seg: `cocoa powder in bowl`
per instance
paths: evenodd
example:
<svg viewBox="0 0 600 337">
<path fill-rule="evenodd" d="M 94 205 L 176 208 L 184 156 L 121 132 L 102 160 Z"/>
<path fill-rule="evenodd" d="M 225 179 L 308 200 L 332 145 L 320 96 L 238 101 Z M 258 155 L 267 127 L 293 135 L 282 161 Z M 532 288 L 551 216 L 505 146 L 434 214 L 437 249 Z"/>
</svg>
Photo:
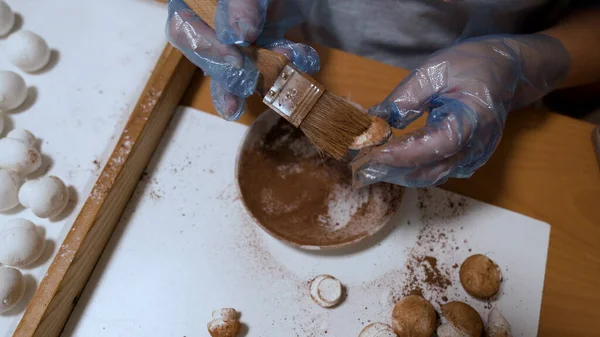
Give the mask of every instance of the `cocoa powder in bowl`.
<svg viewBox="0 0 600 337">
<path fill-rule="evenodd" d="M 398 209 L 404 189 L 399 186 L 388 184 L 376 184 L 357 190 L 352 189 L 352 176 L 348 165 L 320 155 L 309 142 L 302 132 L 270 110 L 261 115 L 251 127 L 240 149 L 237 164 L 237 178 L 242 200 L 249 212 L 261 227 L 276 238 L 304 248 L 335 248 L 354 243 L 372 235 L 382 228 Z"/>
</svg>

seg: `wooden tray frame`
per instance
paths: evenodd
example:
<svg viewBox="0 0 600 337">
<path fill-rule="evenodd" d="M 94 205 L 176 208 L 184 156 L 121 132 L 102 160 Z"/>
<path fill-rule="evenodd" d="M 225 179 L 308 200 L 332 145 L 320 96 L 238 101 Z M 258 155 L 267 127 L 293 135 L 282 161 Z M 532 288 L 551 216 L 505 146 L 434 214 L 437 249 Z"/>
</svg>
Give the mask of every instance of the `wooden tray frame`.
<svg viewBox="0 0 600 337">
<path fill-rule="evenodd" d="M 159 143 L 164 132 L 171 118 L 187 89 L 196 69 L 179 51 L 169 45 L 165 48 L 130 117 L 112 154 L 57 253 L 46 274 L 29 304 L 13 335 L 15 337 L 58 337 L 61 333 L 111 236 L 145 169 Z"/>
<path fill-rule="evenodd" d="M 596 238 L 600 237 L 600 228 L 591 225 L 598 209 L 594 191 L 600 192 L 600 179 L 589 136 L 594 125 L 534 109 L 513 114 L 504 133 L 504 140 L 488 164 L 469 180 L 449 181 L 443 188 L 548 222 L 553 225 L 540 323 L 539 335 L 558 336 L 592 336 L 600 329 L 600 311 L 595 307 L 600 298 L 600 269 L 589 268 L 600 260 L 600 250 Z M 210 103 L 208 84 L 201 72 L 169 44 L 164 50 L 133 111 L 113 152 L 33 297 L 12 337 L 57 337 L 61 334 L 141 177 L 178 105 L 184 105 L 215 113 Z M 408 72 L 404 70 L 326 48 L 317 48 L 324 64 L 332 65 L 321 70 L 316 79 L 337 94 L 348 97 L 364 106 L 370 106 L 383 98 Z M 239 122 L 249 124 L 264 108 L 258 99 L 249 99 L 247 112 Z M 567 196 L 580 195 L 589 196 L 574 206 L 554 197 L 558 192 Z M 423 120 L 414 123 L 411 128 L 423 125 Z M 552 170 L 539 171 L 549 166 Z M 567 145 L 560 139 L 569 139 Z"/>
</svg>

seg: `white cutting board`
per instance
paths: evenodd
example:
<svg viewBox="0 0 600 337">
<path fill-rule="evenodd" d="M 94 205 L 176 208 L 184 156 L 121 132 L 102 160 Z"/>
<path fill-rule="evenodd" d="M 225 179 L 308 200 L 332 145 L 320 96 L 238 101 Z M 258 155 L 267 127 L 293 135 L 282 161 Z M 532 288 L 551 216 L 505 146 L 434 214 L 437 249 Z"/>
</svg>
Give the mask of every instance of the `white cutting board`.
<svg viewBox="0 0 600 337">
<path fill-rule="evenodd" d="M 40 220 L 27 210 L 17 210 L 8 214 L 0 214 L 0 227 L 7 220 L 19 217 L 30 219 L 44 230 L 47 241 L 46 251 L 39 263 L 31 268 L 23 269 L 28 285 L 24 301 L 15 309 L 0 316 L 0 336 L 10 336 L 41 279 L 44 275 L 67 229 L 72 223 L 109 155 L 119 135 L 166 43 L 164 35 L 164 22 L 166 18 L 166 5 L 149 0 L 112 0 L 92 1 L 70 0 L 5 0 L 18 14 L 20 27 L 41 34 L 55 52 L 48 68 L 41 74 L 27 74 L 20 71 L 7 60 L 2 51 L 4 39 L 0 39 L 0 69 L 14 71 L 20 74 L 31 88 L 31 93 L 23 108 L 8 115 L 7 126 L 1 137 L 14 128 L 26 128 L 41 139 L 41 150 L 44 157 L 42 173 L 52 174 L 62 178 L 72 191 L 72 199 L 67 216 L 57 221 Z"/>
<path fill-rule="evenodd" d="M 162 336 L 208 336 L 206 326 L 214 309 L 232 307 L 242 312 L 242 320 L 248 329 L 247 336 L 275 337 L 290 336 L 356 336 L 368 322 L 389 322 L 394 299 L 405 282 L 405 265 L 408 254 L 420 250 L 435 257 L 447 267 L 475 253 L 486 253 L 502 267 L 504 280 L 499 298 L 491 304 L 500 309 L 512 325 L 515 336 L 535 336 L 537 332 L 550 229 L 548 225 L 530 218 L 438 189 L 408 190 L 399 212 L 381 234 L 362 245 L 340 252 L 309 252 L 289 247 L 268 236 L 248 218 L 239 199 L 234 181 L 234 166 L 237 149 L 247 128 L 189 108 L 178 111 L 144 178 L 79 302 L 63 336 Z M 321 273 L 333 274 L 344 283 L 348 296 L 341 306 L 332 310 L 317 307 L 308 296 L 307 281 Z M 458 282 L 458 268 L 451 274 L 453 285 L 447 292 L 448 300 L 465 300 L 486 316 L 490 305 L 474 300 L 465 294 Z M 434 235 L 438 238 L 418 247 L 418 236 Z"/>
</svg>

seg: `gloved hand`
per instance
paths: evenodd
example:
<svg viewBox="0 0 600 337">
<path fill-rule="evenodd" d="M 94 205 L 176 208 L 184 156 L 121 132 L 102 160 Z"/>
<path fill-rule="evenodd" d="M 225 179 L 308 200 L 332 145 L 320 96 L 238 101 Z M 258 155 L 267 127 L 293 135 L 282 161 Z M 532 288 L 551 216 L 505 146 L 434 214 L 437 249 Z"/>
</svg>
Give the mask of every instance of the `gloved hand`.
<svg viewBox="0 0 600 337">
<path fill-rule="evenodd" d="M 246 46 L 253 43 L 265 48 L 282 53 L 301 71 L 311 74 L 319 70 L 320 64 L 316 51 L 307 45 L 296 43 L 283 39 L 284 32 L 302 22 L 303 9 L 298 6 L 308 6 L 307 1 L 289 0 L 274 2 L 267 21 L 268 0 L 219 0 L 215 17 L 215 32 L 181 0 L 170 0 L 168 6 L 168 18 L 166 28 L 166 34 L 169 42 L 178 49 L 193 63 L 202 69 L 206 75 L 211 77 L 211 93 L 213 104 L 221 116 L 227 120 L 237 120 L 246 109 L 245 99 L 254 92 L 259 73 L 252 61 L 238 49 L 236 45 Z"/>
<path fill-rule="evenodd" d="M 415 70 L 381 103 L 370 109 L 370 113 L 384 118 L 393 128 L 403 128 L 428 111 L 427 122 L 425 127 L 393 139 L 381 146 L 361 151 L 352 162 L 354 185 L 359 188 L 380 181 L 412 187 L 423 187 L 441 184 L 451 177 L 458 178 L 469 177 L 490 158 L 500 140 L 508 112 L 536 101 L 557 86 L 568 72 L 570 60 L 569 54 L 558 40 L 549 36 L 537 35 L 510 35 L 481 37 L 467 40 L 435 53 L 421 66 Z"/>
</svg>

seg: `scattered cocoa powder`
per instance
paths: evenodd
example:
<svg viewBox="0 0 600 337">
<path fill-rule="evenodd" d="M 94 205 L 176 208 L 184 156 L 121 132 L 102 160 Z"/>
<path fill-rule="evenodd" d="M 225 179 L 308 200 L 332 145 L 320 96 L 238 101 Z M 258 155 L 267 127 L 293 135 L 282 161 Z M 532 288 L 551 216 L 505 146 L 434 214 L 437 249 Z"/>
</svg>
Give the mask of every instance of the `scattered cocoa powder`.
<svg viewBox="0 0 600 337">
<path fill-rule="evenodd" d="M 301 245 L 311 245 L 326 246 L 348 243 L 369 235 L 383 224 L 398 209 L 403 191 L 401 187 L 388 184 L 377 184 L 358 190 L 353 190 L 351 172 L 346 163 L 327 158 L 322 158 L 301 131 L 279 117 L 275 125 L 258 140 L 246 147 L 240 155 L 238 165 L 238 175 L 240 191 L 245 205 L 256 220 L 274 236 Z"/>
<path fill-rule="evenodd" d="M 452 219 L 464 214 L 467 203 L 465 198 L 458 196 L 449 197 L 432 193 L 429 189 L 424 189 L 419 191 L 417 206 L 420 208 L 423 227 L 418 231 L 416 244 L 407 250 L 407 260 L 405 267 L 404 282 L 400 290 L 395 292 L 394 298 L 415 294 L 421 294 L 435 306 L 439 307 L 449 299 L 457 296 L 456 290 L 459 285 L 452 282 L 459 266 L 453 258 L 454 254 L 459 250 L 467 250 L 466 243 L 456 239 L 456 231 L 462 230 L 462 227 L 450 228 L 441 228 L 435 225 L 441 221 Z"/>
<path fill-rule="evenodd" d="M 438 263 L 436 258 L 431 256 L 414 256 L 410 256 L 407 265 L 406 282 L 403 287 L 402 292 L 403 296 L 414 295 L 423 295 L 424 288 L 426 288 L 432 300 L 439 300 L 440 297 L 445 297 L 446 290 L 452 285 L 449 273 L 445 269 L 443 273 L 438 267 Z"/>
<path fill-rule="evenodd" d="M 421 263 L 424 267 L 426 276 L 425 281 L 427 284 L 432 285 L 443 288 L 443 287 L 447 287 L 452 284 L 449 279 L 449 276 L 445 275 L 438 269 L 437 264 L 437 258 L 430 256 L 426 256 L 420 259 Z M 425 261 L 428 264 L 424 264 Z"/>
<path fill-rule="evenodd" d="M 157 200 L 162 199 L 162 195 L 157 192 L 158 191 L 152 190 L 150 192 L 150 196 L 153 200 Z"/>
</svg>

